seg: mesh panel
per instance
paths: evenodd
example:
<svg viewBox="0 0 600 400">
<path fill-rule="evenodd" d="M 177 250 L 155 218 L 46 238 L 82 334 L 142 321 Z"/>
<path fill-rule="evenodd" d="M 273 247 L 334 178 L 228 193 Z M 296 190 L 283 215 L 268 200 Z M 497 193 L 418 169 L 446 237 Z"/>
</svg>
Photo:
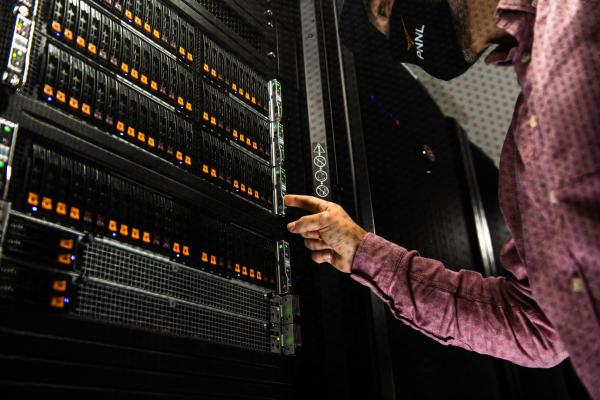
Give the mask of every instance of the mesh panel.
<svg viewBox="0 0 600 400">
<path fill-rule="evenodd" d="M 80 287 L 78 303 L 75 308 L 75 314 L 92 319 L 138 327 L 215 342 L 256 350 L 265 351 L 270 351 L 270 337 L 262 323 L 238 317 L 159 297 L 88 281 Z"/>
<path fill-rule="evenodd" d="M 89 276 L 175 298 L 266 321 L 269 321 L 269 303 L 263 292 L 235 284 L 204 273 L 134 253 L 124 251 L 118 248 L 95 241 L 85 247 L 79 264 Z"/>
<path fill-rule="evenodd" d="M 261 44 L 263 41 L 261 34 L 255 29 L 248 24 L 238 15 L 232 10 L 221 0 L 195 0 L 203 7 L 229 28 L 236 33 L 250 44 L 257 49 L 261 49 Z"/>
</svg>

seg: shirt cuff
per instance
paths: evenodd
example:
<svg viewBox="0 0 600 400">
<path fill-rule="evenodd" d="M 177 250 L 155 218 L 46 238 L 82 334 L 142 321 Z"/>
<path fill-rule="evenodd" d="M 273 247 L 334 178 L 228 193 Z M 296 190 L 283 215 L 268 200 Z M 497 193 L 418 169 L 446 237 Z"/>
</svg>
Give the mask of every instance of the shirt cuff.
<svg viewBox="0 0 600 400">
<path fill-rule="evenodd" d="M 404 257 L 409 252 L 404 248 L 372 233 L 367 233 L 359 246 L 353 260 L 351 271 L 351 277 L 358 282 L 364 285 L 385 293 L 391 284 Z"/>
</svg>

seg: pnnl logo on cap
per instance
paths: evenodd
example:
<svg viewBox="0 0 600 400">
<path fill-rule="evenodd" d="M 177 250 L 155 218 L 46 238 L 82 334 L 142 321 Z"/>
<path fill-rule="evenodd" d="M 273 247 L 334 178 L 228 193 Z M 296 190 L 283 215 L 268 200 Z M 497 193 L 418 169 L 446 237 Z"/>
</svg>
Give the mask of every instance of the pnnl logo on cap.
<svg viewBox="0 0 600 400">
<path fill-rule="evenodd" d="M 424 61 L 424 54 L 423 56 L 424 48 L 424 36 L 425 24 L 419 29 L 415 29 L 415 39 L 413 40 L 408 31 L 404 22 L 403 18 L 401 16 L 401 20 L 403 27 L 407 44 L 407 50 L 411 50 L 416 44 L 416 51 L 417 57 Z"/>
</svg>

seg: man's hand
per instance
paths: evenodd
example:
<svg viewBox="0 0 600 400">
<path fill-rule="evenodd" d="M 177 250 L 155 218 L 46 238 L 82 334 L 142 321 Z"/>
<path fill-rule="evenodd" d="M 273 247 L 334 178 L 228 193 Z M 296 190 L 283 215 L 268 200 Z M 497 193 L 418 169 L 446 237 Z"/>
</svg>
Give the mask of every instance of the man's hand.
<svg viewBox="0 0 600 400">
<path fill-rule="evenodd" d="M 390 32 L 390 19 L 394 0 L 363 0 L 363 3 L 371 24 L 380 32 L 389 38 Z"/>
<path fill-rule="evenodd" d="M 284 199 L 286 205 L 290 207 L 297 207 L 310 211 L 314 215 L 308 215 L 288 224 L 288 230 L 292 233 L 303 235 L 306 247 L 311 250 L 313 260 L 320 264 L 326 262 L 330 263 L 339 270 L 350 274 L 353 258 L 360 244 L 367 232 L 354 222 L 342 208 L 337 204 L 310 196 L 292 195 L 287 195 Z"/>
</svg>

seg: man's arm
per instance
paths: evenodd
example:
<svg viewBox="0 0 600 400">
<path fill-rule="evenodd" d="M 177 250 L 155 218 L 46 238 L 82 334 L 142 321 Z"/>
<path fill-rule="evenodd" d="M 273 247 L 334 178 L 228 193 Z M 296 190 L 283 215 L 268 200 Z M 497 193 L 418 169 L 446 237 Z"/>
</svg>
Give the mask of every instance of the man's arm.
<svg viewBox="0 0 600 400">
<path fill-rule="evenodd" d="M 456 272 L 446 269 L 441 262 L 421 257 L 414 251 L 410 251 L 373 234 L 368 234 L 353 221 L 339 205 L 308 196 L 286 196 L 285 201 L 288 206 L 304 208 L 313 213 L 289 224 L 290 232 L 302 235 L 305 239 L 305 244 L 312 252 L 312 259 L 318 263 L 328 262 L 341 271 L 352 274 L 354 279 L 368 286 L 387 304 L 394 316 L 442 344 L 458 346 L 473 351 L 509 360 L 524 366 L 535 367 L 551 367 L 568 357 L 556 332 L 532 297 L 529 287 L 513 278 L 484 278 L 478 273 L 466 270 Z M 515 247 L 509 244 L 503 258 L 517 260 Z"/>
<path fill-rule="evenodd" d="M 388 306 L 395 317 L 442 344 L 458 346 L 475 352 L 508 360 L 520 365 L 530 367 L 552 367 L 568 356 L 555 330 L 537 305 L 528 286 L 514 278 L 496 277 L 484 278 L 481 274 L 469 270 L 453 271 L 446 268 L 441 262 L 422 257 L 415 251 L 409 251 L 374 234 L 367 234 L 357 251 L 352 266 L 352 277 L 357 281 L 371 288 Z M 509 243 L 503 258 L 518 258 L 509 253 L 517 250 Z"/>
</svg>

